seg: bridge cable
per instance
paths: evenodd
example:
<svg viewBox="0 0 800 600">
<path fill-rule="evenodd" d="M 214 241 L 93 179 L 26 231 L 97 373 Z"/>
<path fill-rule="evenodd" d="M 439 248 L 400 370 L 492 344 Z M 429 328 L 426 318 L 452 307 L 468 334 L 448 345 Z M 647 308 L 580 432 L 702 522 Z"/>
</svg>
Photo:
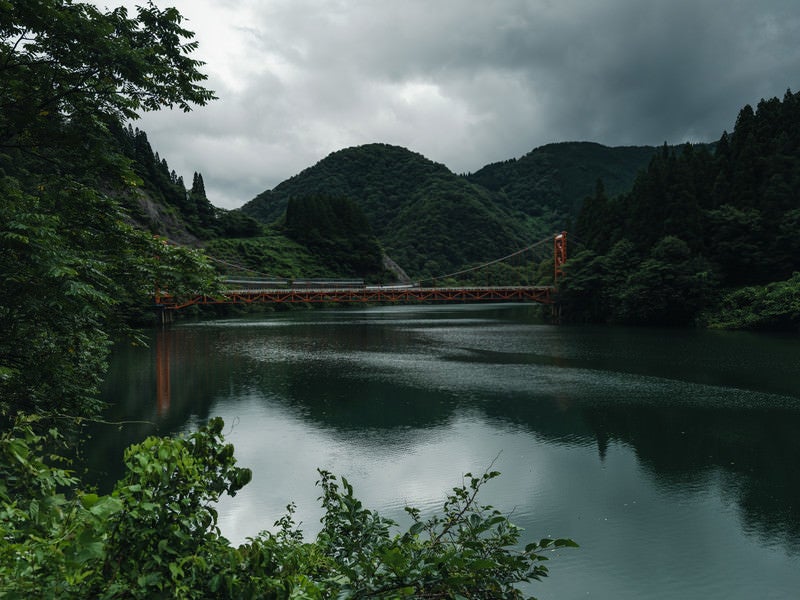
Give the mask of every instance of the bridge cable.
<svg viewBox="0 0 800 600">
<path fill-rule="evenodd" d="M 475 271 L 482 268 L 501 262 L 530 250 L 543 244 L 552 241 L 552 238 L 548 237 L 529 246 L 516 251 L 508 255 L 471 268 L 466 269 L 444 275 L 419 280 L 420 283 L 430 281 L 434 281 L 438 279 L 443 279 Z"/>
<path fill-rule="evenodd" d="M 551 241 L 551 237 L 547 237 L 530 245 L 505 256 L 470 268 L 461 270 L 447 274 L 418 280 L 419 283 L 452 277 L 468 273 L 502 262 L 531 250 Z M 251 273 L 263 277 L 272 278 L 277 276 L 261 272 L 251 268 L 232 263 L 216 258 L 208 253 L 205 249 L 199 248 L 203 253 L 205 257 L 214 262 L 230 267 Z M 173 245 L 187 247 L 163 236 L 163 239 Z"/>
</svg>

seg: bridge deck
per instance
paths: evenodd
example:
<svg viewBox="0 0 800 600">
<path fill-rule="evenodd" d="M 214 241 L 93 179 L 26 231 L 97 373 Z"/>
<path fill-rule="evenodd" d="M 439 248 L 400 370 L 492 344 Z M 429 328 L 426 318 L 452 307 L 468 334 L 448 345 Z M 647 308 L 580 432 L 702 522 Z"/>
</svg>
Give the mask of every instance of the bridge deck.
<svg viewBox="0 0 800 600">
<path fill-rule="evenodd" d="M 182 297 L 163 295 L 156 298 L 156 306 L 169 310 L 175 310 L 194 305 L 225 304 L 282 303 L 404 303 L 445 301 L 454 302 L 472 302 L 525 301 L 552 304 L 554 287 L 547 286 L 463 287 L 431 287 L 367 286 L 359 288 L 278 289 L 249 289 L 229 290 L 218 296 L 201 295 Z"/>
</svg>

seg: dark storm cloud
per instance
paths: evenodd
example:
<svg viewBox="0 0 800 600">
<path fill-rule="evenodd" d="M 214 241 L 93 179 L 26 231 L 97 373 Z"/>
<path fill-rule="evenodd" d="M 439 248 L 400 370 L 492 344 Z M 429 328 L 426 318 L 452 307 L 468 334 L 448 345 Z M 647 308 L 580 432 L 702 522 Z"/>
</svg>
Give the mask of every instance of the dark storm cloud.
<svg viewBox="0 0 800 600">
<path fill-rule="evenodd" d="M 197 32 L 212 87 L 217 90 L 221 100 L 188 116 L 167 113 L 148 117 L 141 123 L 156 147 L 180 173 L 202 170 L 213 203 L 235 207 L 342 147 L 377 141 L 403 145 L 459 172 L 475 170 L 490 162 L 517 156 L 547 142 L 585 139 L 611 145 L 716 140 L 724 129 L 731 129 L 741 106 L 797 88 L 800 64 L 800 5 L 794 0 L 557 0 L 503 1 L 475 0 L 333 1 L 325 0 L 244 0 L 222 3 L 206 0 L 176 2 Z"/>
</svg>

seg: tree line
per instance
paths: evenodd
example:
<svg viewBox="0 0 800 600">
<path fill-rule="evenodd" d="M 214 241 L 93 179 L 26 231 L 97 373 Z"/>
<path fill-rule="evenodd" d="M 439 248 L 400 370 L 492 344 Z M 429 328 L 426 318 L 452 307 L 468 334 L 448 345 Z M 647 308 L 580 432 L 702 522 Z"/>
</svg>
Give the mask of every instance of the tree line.
<svg viewBox="0 0 800 600">
<path fill-rule="evenodd" d="M 800 94 L 787 91 L 783 99 L 762 100 L 755 110 L 748 105 L 739 112 L 732 134 L 724 133 L 714 145 L 688 144 L 675 148 L 664 146 L 637 178 L 630 192 L 610 198 L 599 181 L 594 194 L 586 198 L 573 229 L 578 251 L 568 263 L 560 298 L 569 315 L 579 320 L 649 324 L 704 324 L 729 327 L 796 328 L 800 325 L 797 272 L 800 268 L 800 198 Z"/>
</svg>

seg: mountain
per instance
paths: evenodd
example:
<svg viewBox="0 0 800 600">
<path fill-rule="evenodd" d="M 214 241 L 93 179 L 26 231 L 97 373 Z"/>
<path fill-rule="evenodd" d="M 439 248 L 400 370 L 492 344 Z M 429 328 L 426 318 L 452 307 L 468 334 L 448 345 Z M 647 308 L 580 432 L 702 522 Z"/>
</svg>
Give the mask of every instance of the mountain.
<svg viewBox="0 0 800 600">
<path fill-rule="evenodd" d="M 384 144 L 370 144 L 337 151 L 274 188 L 264 192 L 242 207 L 241 212 L 264 223 L 281 222 L 290 198 L 321 196 L 350 198 L 360 206 L 388 255 L 415 277 L 440 275 L 468 264 L 493 259 L 520 248 L 566 226 L 576 216 L 584 197 L 593 193 L 598 177 L 607 180 L 607 189 L 623 191 L 629 188 L 638 170 L 646 165 L 656 150 L 652 147 L 612 148 L 590 143 L 563 143 L 541 147 L 521 158 L 488 165 L 472 175 L 458 176 L 445 167 L 405 148 Z"/>
<path fill-rule="evenodd" d="M 314 196 L 347 197 L 359 205 L 388 255 L 413 276 L 442 274 L 456 266 L 496 257 L 522 246 L 527 240 L 526 226 L 494 201 L 494 195 L 486 189 L 452 173 L 447 168 L 405 148 L 383 144 L 370 144 L 338 151 L 271 190 L 261 194 L 240 209 L 246 214 L 267 223 L 280 219 L 285 212 L 289 199 Z"/>
<path fill-rule="evenodd" d="M 611 197 L 629 191 L 639 171 L 647 165 L 658 149 L 652 146 L 609 147 L 590 142 L 565 142 L 546 145 L 535 149 L 518 159 L 512 159 L 488 165 L 467 176 L 468 180 L 498 194 L 497 201 L 505 205 L 508 209 L 520 211 L 529 216 L 543 218 L 552 229 L 562 223 L 566 214 L 571 222 L 577 216 L 585 197 L 593 193 L 598 179 L 602 180 L 605 189 Z"/>
</svg>

